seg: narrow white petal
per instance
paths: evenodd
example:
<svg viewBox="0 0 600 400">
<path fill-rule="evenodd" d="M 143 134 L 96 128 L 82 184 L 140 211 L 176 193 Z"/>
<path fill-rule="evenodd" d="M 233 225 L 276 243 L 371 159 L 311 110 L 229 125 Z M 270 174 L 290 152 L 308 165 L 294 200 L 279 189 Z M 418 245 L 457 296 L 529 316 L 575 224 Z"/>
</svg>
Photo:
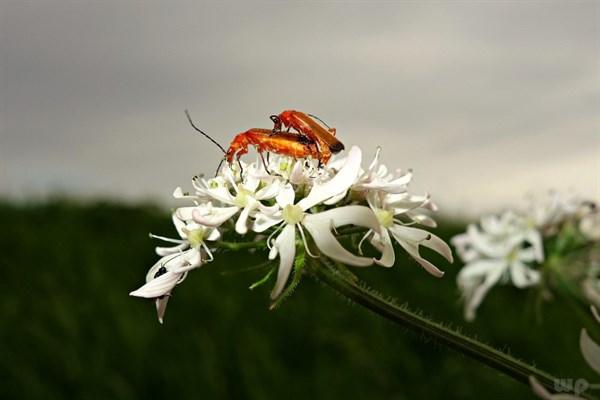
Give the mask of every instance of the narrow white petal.
<svg viewBox="0 0 600 400">
<path fill-rule="evenodd" d="M 423 242 L 427 240 L 427 238 L 434 236 L 427 231 L 422 229 L 402 226 L 395 223 L 390 229 L 391 233 L 397 238 L 401 240 L 410 242 L 415 243 L 419 243 Z"/>
<path fill-rule="evenodd" d="M 282 209 L 283 208 L 287 205 L 292 205 L 294 202 L 295 193 L 293 187 L 289 184 L 285 184 L 279 193 L 276 197 L 276 201 L 279 205 Z"/>
<path fill-rule="evenodd" d="M 537 284 L 540 280 L 540 275 L 539 271 L 534 270 L 530 268 L 524 264 L 518 261 L 511 263 L 509 270 L 512 282 L 518 288 L 523 288 L 531 286 Z"/>
<path fill-rule="evenodd" d="M 218 229 L 214 228 L 216 229 L 212 229 L 206 238 L 207 241 L 215 241 L 220 239 L 221 235 Z"/>
<path fill-rule="evenodd" d="M 243 235 L 248 232 L 248 219 L 251 212 L 255 209 L 257 205 L 257 201 L 249 201 L 246 207 L 243 208 L 237 220 L 235 225 L 235 229 L 238 234 Z"/>
<path fill-rule="evenodd" d="M 392 267 L 395 262 L 395 254 L 392 241 L 388 231 L 385 229 L 381 229 L 381 234 L 379 237 L 376 233 L 373 237 L 372 242 L 377 239 L 376 243 L 380 245 L 380 247 L 374 244 L 374 246 L 382 251 L 382 255 L 380 259 L 376 259 L 374 263 L 387 267 Z"/>
<path fill-rule="evenodd" d="M 409 218 L 418 223 L 425 226 L 432 228 L 436 228 L 437 224 L 435 220 L 429 216 L 424 214 L 419 214 L 415 212 L 409 210 L 406 214 Z"/>
<path fill-rule="evenodd" d="M 256 178 L 253 174 L 247 174 L 245 179 L 243 183 L 243 188 L 249 191 L 249 192 L 254 193 L 257 189 L 260 183 L 260 180 Z"/>
<path fill-rule="evenodd" d="M 452 251 L 448 244 L 436 235 L 430 234 L 429 239 L 426 240 L 420 243 L 423 246 L 431 249 L 442 255 L 445 259 L 451 263 L 453 263 L 453 258 Z"/>
<path fill-rule="evenodd" d="M 592 340 L 586 330 L 582 329 L 580 336 L 580 346 L 582 354 L 584 358 L 590 367 L 596 371 L 596 373 L 600 374 L 600 347 L 597 343 Z"/>
<path fill-rule="evenodd" d="M 401 240 L 397 240 L 399 239 L 392 234 L 398 242 L 407 252 L 412 257 L 428 272 L 432 275 L 441 278 L 445 273 L 439 269 L 429 261 L 420 256 L 418 245 Z"/>
<path fill-rule="evenodd" d="M 130 293 L 131 296 L 147 298 L 156 298 L 168 294 L 175 287 L 182 275 L 182 273 L 167 271 L 166 273 L 156 278 L 151 280 L 138 289 Z"/>
<path fill-rule="evenodd" d="M 263 188 L 256 192 L 254 197 L 258 200 L 264 200 L 274 198 L 281 190 L 283 185 L 280 180 L 274 180 L 273 182 L 269 183 Z"/>
<path fill-rule="evenodd" d="M 500 270 L 501 274 L 508 266 L 504 260 L 479 260 L 468 264 L 461 269 L 457 277 L 458 286 L 461 288 L 467 286 L 474 281 L 482 280 L 484 276 L 491 274 L 495 271 Z"/>
<path fill-rule="evenodd" d="M 280 262 L 278 270 L 276 283 L 271 293 L 271 298 L 274 299 L 280 295 L 284 288 L 291 272 L 295 257 L 295 226 L 288 224 L 279 235 L 275 241 L 274 248 L 277 249 L 275 254 L 278 254 L 280 258 Z"/>
<path fill-rule="evenodd" d="M 485 297 L 488 292 L 494 284 L 496 284 L 502 275 L 503 271 L 502 269 L 496 269 L 486 276 L 484 280 L 479 284 L 475 288 L 472 292 L 470 296 L 466 299 L 465 312 L 465 317 L 469 322 L 475 318 L 475 313 L 477 309 Z"/>
<path fill-rule="evenodd" d="M 278 224 L 282 222 L 281 213 L 279 212 L 276 214 L 271 216 L 260 213 L 257 214 L 254 221 L 253 220 L 252 229 L 253 231 L 259 233 L 263 232 L 273 226 Z"/>
<path fill-rule="evenodd" d="M 192 217 L 194 221 L 202 225 L 213 227 L 218 227 L 237 213 L 239 209 L 238 207 L 212 207 L 212 208 L 209 214 L 203 213 L 199 210 L 194 210 L 192 213 Z"/>
<path fill-rule="evenodd" d="M 291 172 L 290 174 L 289 181 L 293 184 L 298 184 L 302 183 L 304 176 L 304 165 L 303 161 L 299 160 L 297 160 L 293 167 Z"/>
<path fill-rule="evenodd" d="M 175 214 L 177 218 L 184 221 L 188 221 L 192 220 L 192 215 L 193 211 L 197 209 L 197 206 L 189 206 L 185 207 L 181 207 L 176 209 Z"/>
<path fill-rule="evenodd" d="M 543 240 L 540 232 L 536 230 L 530 230 L 526 236 L 526 240 L 528 240 L 532 246 L 534 250 L 535 258 L 536 261 L 540 262 L 540 263 L 544 261 Z"/>
<path fill-rule="evenodd" d="M 177 217 L 176 212 L 172 214 L 172 221 L 178 233 L 182 239 L 186 239 L 188 237 L 187 236 L 184 230 L 186 224 L 180 219 Z"/>
<path fill-rule="evenodd" d="M 185 250 L 189 245 L 189 243 L 185 242 L 183 242 L 178 245 L 170 247 L 156 247 L 155 250 L 156 254 L 160 256 L 165 256 L 175 254 Z"/>
<path fill-rule="evenodd" d="M 359 147 L 353 146 L 349 152 L 345 164 L 333 178 L 326 182 L 321 184 L 315 184 L 307 197 L 301 200 L 298 204 L 304 211 L 330 198 L 348 190 L 352 184 L 354 184 L 360 170 L 360 166 L 362 155 Z"/>
<path fill-rule="evenodd" d="M 345 198 L 347 194 L 347 191 L 345 191 L 337 195 L 332 197 L 325 201 L 324 200 L 324 204 L 328 205 L 332 205 L 337 203 Z"/>
<path fill-rule="evenodd" d="M 331 210 L 313 215 L 309 214 L 304 217 L 303 224 L 312 236 L 316 245 L 322 253 L 331 258 L 346 264 L 356 266 L 367 266 L 372 265 L 374 260 L 372 258 L 356 256 L 344 248 L 338 241 L 331 231 L 332 227 L 335 227 L 351 223 L 373 229 L 375 231 L 379 232 L 379 225 L 371 210 L 366 207 L 360 206 L 348 206 Z"/>
<path fill-rule="evenodd" d="M 307 214 L 305 220 L 308 218 L 314 221 L 324 221 L 329 228 L 334 227 L 340 227 L 346 225 L 352 225 L 359 226 L 371 229 L 376 232 L 380 232 L 381 228 L 376 216 L 370 208 L 365 206 L 351 205 L 332 209 L 316 214 Z"/>
<path fill-rule="evenodd" d="M 170 294 L 168 294 L 160 298 L 155 299 L 155 303 L 157 311 L 157 316 L 160 324 L 163 324 L 164 316 L 166 309 L 170 296 Z"/>
</svg>

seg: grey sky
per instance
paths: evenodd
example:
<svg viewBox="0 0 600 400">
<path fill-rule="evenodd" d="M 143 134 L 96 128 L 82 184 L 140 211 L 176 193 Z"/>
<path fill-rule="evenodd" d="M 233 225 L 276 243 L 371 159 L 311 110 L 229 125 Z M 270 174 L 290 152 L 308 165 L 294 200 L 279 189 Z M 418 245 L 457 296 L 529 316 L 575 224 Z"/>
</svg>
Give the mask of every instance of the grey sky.
<svg viewBox="0 0 600 400">
<path fill-rule="evenodd" d="M 444 210 L 466 214 L 517 203 L 529 192 L 538 194 L 549 189 L 572 190 L 600 199 L 600 2 L 550 2 L 322 3 L 278 2 L 243 3 L 163 2 L 12 2 L 0 0 L 0 195 L 20 197 L 59 192 L 87 196 L 99 195 L 132 199 L 167 199 L 175 186 L 189 187 L 189 177 L 198 172 L 212 173 L 220 157 L 219 151 L 189 128 L 182 111 L 188 107 L 198 124 L 225 145 L 234 134 L 252 127 L 270 127 L 269 115 L 290 107 L 317 114 L 338 129 L 339 136 L 347 145 L 360 144 L 370 158 L 378 144 L 391 166 L 415 169 L 414 190 L 431 191 Z"/>
</svg>

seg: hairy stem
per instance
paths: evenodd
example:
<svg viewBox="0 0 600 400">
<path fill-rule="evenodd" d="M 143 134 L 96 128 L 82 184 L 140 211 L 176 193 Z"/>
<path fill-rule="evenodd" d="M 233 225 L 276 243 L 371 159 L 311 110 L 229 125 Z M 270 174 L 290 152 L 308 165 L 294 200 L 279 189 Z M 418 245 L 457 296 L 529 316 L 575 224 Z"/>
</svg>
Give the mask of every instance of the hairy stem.
<svg viewBox="0 0 600 400">
<path fill-rule="evenodd" d="M 435 339 L 442 344 L 488 366 L 529 386 L 529 376 L 534 376 L 545 387 L 551 392 L 555 390 L 554 383 L 556 379 L 549 374 L 478 341 L 412 312 L 404 307 L 400 307 L 384 299 L 380 296 L 368 290 L 357 281 L 353 281 L 330 266 L 313 261 L 306 264 L 310 272 L 319 280 L 340 294 L 385 318 L 401 325 L 417 333 L 426 335 Z M 584 398 L 595 398 L 584 394 Z"/>
</svg>

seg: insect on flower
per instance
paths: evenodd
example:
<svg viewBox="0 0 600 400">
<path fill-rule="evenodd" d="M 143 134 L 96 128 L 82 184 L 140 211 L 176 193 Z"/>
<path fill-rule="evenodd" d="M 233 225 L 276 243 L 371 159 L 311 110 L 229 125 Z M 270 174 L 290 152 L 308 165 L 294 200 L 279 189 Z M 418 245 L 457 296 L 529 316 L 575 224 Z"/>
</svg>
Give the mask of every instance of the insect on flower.
<svg viewBox="0 0 600 400">
<path fill-rule="evenodd" d="M 324 122 L 317 117 L 313 115 L 293 110 L 286 110 L 277 115 L 269 116 L 274 123 L 273 134 L 275 135 L 281 132 L 282 128 L 287 128 L 288 133 L 292 127 L 296 131 L 301 135 L 303 135 L 317 143 L 319 147 L 319 161 L 324 164 L 328 162 L 332 155 L 341 151 L 346 147 L 335 137 L 336 132 L 336 128 L 324 127 L 316 121 Z"/>
<path fill-rule="evenodd" d="M 248 153 L 248 149 L 251 145 L 255 147 L 261 158 L 266 171 L 269 171 L 263 156 L 263 152 L 271 152 L 296 158 L 309 158 L 320 159 L 320 154 L 316 142 L 308 137 L 296 134 L 279 132 L 275 134 L 269 129 L 253 128 L 241 133 L 237 134 L 231 142 L 229 148 L 226 150 L 211 137 L 196 127 L 187 111 L 186 115 L 193 128 L 205 136 L 221 149 L 225 155 L 224 158 L 230 165 L 235 161 L 239 161 L 241 156 Z M 221 165 L 219 164 L 218 171 Z"/>
</svg>

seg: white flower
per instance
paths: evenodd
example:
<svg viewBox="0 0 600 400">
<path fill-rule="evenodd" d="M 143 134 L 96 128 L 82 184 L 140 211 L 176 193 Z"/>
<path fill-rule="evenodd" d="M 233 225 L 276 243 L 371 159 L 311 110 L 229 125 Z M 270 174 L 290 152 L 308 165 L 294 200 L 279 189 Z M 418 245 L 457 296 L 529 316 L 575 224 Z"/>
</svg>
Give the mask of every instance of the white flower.
<svg viewBox="0 0 600 400">
<path fill-rule="evenodd" d="M 404 172 L 398 169 L 395 173 L 390 173 L 385 165 L 381 164 L 379 160 L 382 149 L 378 147 L 374 158 L 370 165 L 366 171 L 361 169 L 357 175 L 349 190 L 358 195 L 364 197 L 369 191 L 378 191 L 397 194 L 405 193 L 412 178 L 412 171 Z M 337 171 L 346 161 L 347 156 L 333 160 L 327 166 L 328 171 Z M 326 204 L 335 204 L 346 197 L 348 190 L 347 190 L 331 198 L 324 203 Z"/>
<path fill-rule="evenodd" d="M 463 261 L 467 263 L 459 273 L 456 280 L 465 300 L 465 319 L 470 320 L 474 319 L 476 310 L 492 286 L 499 282 L 512 282 L 517 288 L 525 288 L 539 283 L 540 273 L 526 265 L 537 260 L 537 248 L 528 242 L 519 222 L 512 213 L 505 213 L 500 217 L 490 216 L 481 219 L 481 229 L 474 225 L 469 225 L 467 232 L 453 238 L 452 243 L 456 248 Z"/>
<path fill-rule="evenodd" d="M 356 178 L 359 171 L 361 159 L 361 153 L 359 148 L 354 146 L 350 150 L 345 164 L 333 178 L 326 182 L 314 185 L 308 196 L 294 204 L 295 193 L 291 185 L 286 185 L 276 199 L 282 210 L 272 215 L 258 214 L 254 226 L 255 232 L 261 232 L 278 224 L 281 231 L 275 240 L 269 243 L 272 245 L 269 258 L 273 259 L 279 256 L 280 260 L 276 284 L 271 294 L 272 299 L 278 297 L 281 293 L 290 275 L 296 252 L 296 230 L 297 228 L 306 248 L 304 228 L 310 233 L 316 246 L 324 255 L 349 265 L 358 266 L 367 266 L 373 264 L 373 259 L 354 255 L 345 249 L 336 239 L 331 230 L 340 226 L 352 224 L 379 231 L 377 220 L 369 208 L 362 206 L 346 206 L 318 213 L 310 213 L 309 209 L 342 192 L 346 191 Z"/>
<path fill-rule="evenodd" d="M 407 187 L 412 178 L 412 171 L 405 172 L 399 169 L 395 173 L 391 173 L 385 165 L 380 163 L 381 148 L 378 147 L 374 158 L 367 170 L 363 172 L 353 186 L 351 190 L 364 191 L 382 191 L 382 192 L 399 194 L 407 191 Z"/>
<path fill-rule="evenodd" d="M 435 221 L 421 213 L 418 209 L 431 204 L 428 196 L 414 196 L 406 193 L 400 194 L 387 194 L 383 192 L 370 192 L 367 196 L 368 203 L 377 217 L 380 227 L 380 233 L 368 231 L 363 240 L 370 237 L 371 244 L 382 252 L 382 258 L 374 262 L 390 268 L 395 262 L 395 256 L 391 236 L 426 270 L 434 276 L 441 277 L 444 273 L 429 261 L 421 257 L 419 250 L 420 246 L 430 248 L 445 257 L 449 262 L 453 262 L 451 249 L 443 240 L 427 231 L 422 229 L 406 226 L 415 222 L 428 224 L 435 227 Z M 411 221 L 405 223 L 398 218 L 403 214 Z"/>
<path fill-rule="evenodd" d="M 243 182 L 236 181 L 236 174 L 227 166 L 223 169 L 223 178 L 204 181 L 196 185 L 197 193 L 230 206 L 228 207 L 213 207 L 209 204 L 201 204 L 195 207 L 183 207 L 178 210 L 178 216 L 183 219 L 192 219 L 200 224 L 210 226 L 218 226 L 241 210 L 234 228 L 238 234 L 247 234 L 249 218 L 254 215 L 257 210 L 267 214 L 277 211 L 277 206 L 265 206 L 261 201 L 273 199 L 281 189 L 283 184 L 282 180 L 273 176 L 267 176 L 263 179 L 259 178 L 256 165 L 252 164 L 247 167 Z"/>
<path fill-rule="evenodd" d="M 162 323 L 168 299 L 174 287 L 185 279 L 188 271 L 199 267 L 205 262 L 204 258 L 205 254 L 211 262 L 213 258 L 212 253 L 206 244 L 206 240 L 213 241 L 219 239 L 220 234 L 217 229 L 200 225 L 194 222 L 184 223 L 173 214 L 173 221 L 181 239 L 174 239 L 153 235 L 151 236 L 176 245 L 172 247 L 156 247 L 156 253 L 162 257 L 148 272 L 146 276 L 146 284 L 129 294 L 132 296 L 155 299 L 159 321 Z"/>
</svg>

